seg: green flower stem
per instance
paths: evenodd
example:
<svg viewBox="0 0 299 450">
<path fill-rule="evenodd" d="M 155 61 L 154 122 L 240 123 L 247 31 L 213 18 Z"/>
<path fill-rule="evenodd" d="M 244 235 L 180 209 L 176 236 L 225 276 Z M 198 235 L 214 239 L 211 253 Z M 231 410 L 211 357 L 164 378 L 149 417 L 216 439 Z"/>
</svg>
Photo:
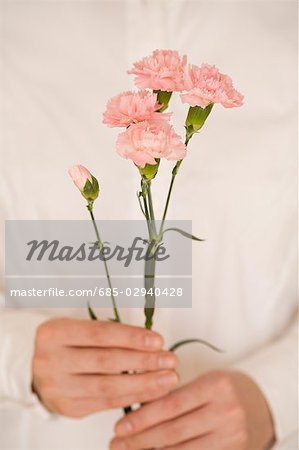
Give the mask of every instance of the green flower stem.
<svg viewBox="0 0 299 450">
<path fill-rule="evenodd" d="M 118 310 L 115 299 L 113 293 L 113 289 L 109 272 L 108 266 L 105 258 L 103 258 L 105 270 L 106 275 L 109 287 L 111 291 L 111 298 L 113 306 L 114 314 L 114 320 L 119 323 L 121 323 L 121 319 Z M 90 214 L 99 246 L 102 248 L 103 244 L 101 240 L 100 235 L 93 212 L 93 201 L 90 201 L 87 206 L 88 210 Z M 123 411 L 125 415 L 126 415 L 133 411 L 131 406 L 123 407 Z M 123 374 L 127 374 L 129 372 L 122 372 Z M 92 318 L 92 313 L 91 316 Z"/>
<path fill-rule="evenodd" d="M 155 255 L 150 255 L 150 259 L 146 260 L 145 265 L 145 274 L 144 276 L 146 293 L 145 296 L 145 306 L 144 310 L 145 316 L 145 328 L 151 330 L 153 325 L 153 318 L 155 310 L 155 292 L 154 294 L 155 286 L 155 265 L 156 261 L 155 259 Z"/>
<path fill-rule="evenodd" d="M 144 283 L 146 291 L 145 298 L 145 305 L 144 309 L 145 317 L 145 328 L 152 329 L 153 323 L 153 319 L 155 308 L 155 297 L 154 293 L 155 275 L 155 249 L 153 253 L 153 241 L 157 239 L 157 234 L 155 222 L 155 217 L 151 192 L 151 181 L 142 178 L 141 182 L 142 190 L 142 194 L 144 205 L 144 211 L 148 229 L 149 236 L 147 252 L 147 258 L 145 262 Z"/>
<path fill-rule="evenodd" d="M 154 294 L 155 286 L 155 263 L 156 265 L 155 255 L 156 249 L 153 254 L 152 242 L 156 240 L 156 232 L 152 229 L 150 217 L 148 217 L 147 220 L 149 232 L 149 241 L 147 251 L 147 258 L 145 262 L 144 283 L 145 288 L 146 292 L 145 297 L 145 305 L 144 309 L 145 317 L 145 328 L 151 330 L 153 325 L 153 318 L 155 310 L 155 292 Z M 152 209 L 152 202 L 149 196 L 150 209 Z"/>
<path fill-rule="evenodd" d="M 147 196 L 144 196 L 143 198 L 144 208 L 145 216 L 147 224 L 149 236 L 149 240 L 153 239 L 152 238 L 152 231 L 150 217 L 149 213 L 149 209 L 147 200 Z"/>
<path fill-rule="evenodd" d="M 181 164 L 183 160 L 179 160 L 181 161 L 177 161 L 177 162 L 173 169 L 172 174 L 171 180 L 167 196 L 166 202 L 160 227 L 159 234 L 160 236 L 163 232 L 164 225 L 166 218 L 167 214 L 170 200 L 172 192 L 175 179 Z"/>
<path fill-rule="evenodd" d="M 156 237 L 155 236 L 156 233 L 154 219 L 152 219 L 154 216 L 153 206 L 150 189 L 150 180 L 145 180 L 143 177 L 141 180 L 141 190 L 143 199 L 144 207 L 144 214 L 146 219 L 149 235 L 149 240 L 151 240 Z"/>
<path fill-rule="evenodd" d="M 148 197 L 149 208 L 150 218 L 152 222 L 153 220 L 154 222 L 155 218 L 154 212 L 153 205 L 151 190 L 151 183 L 149 180 L 148 185 L 148 191 L 147 189 Z"/>
<path fill-rule="evenodd" d="M 167 197 L 163 214 L 160 228 L 159 233 L 159 237 L 163 233 L 164 225 L 166 218 L 168 210 L 170 200 L 173 188 L 174 182 L 180 167 L 183 161 L 184 160 L 178 160 L 172 171 L 172 175 L 170 184 Z M 185 146 L 187 147 L 189 142 L 192 137 L 194 133 L 190 134 L 186 132 Z"/>
<path fill-rule="evenodd" d="M 141 181 L 146 184 L 146 188 L 142 188 L 142 192 L 144 193 L 144 207 L 149 233 L 149 247 L 153 239 L 156 239 L 162 235 L 167 214 L 174 183 L 176 177 L 183 160 L 179 160 L 175 165 L 172 172 L 172 176 L 168 192 L 160 228 L 158 237 L 155 222 L 155 218 L 151 190 L 151 181 Z M 146 319 L 145 326 L 148 329 L 152 329 L 153 323 L 153 318 L 155 310 L 155 297 L 154 293 L 155 285 L 155 253 L 145 264 L 145 284 L 146 292 L 151 289 L 152 295 L 146 293 L 145 298 L 145 306 L 144 310 Z M 185 145 L 187 146 L 193 134 L 186 133 Z"/>
<path fill-rule="evenodd" d="M 179 160 L 176 164 L 173 169 L 169 188 L 162 218 L 159 234 L 157 235 L 152 197 L 151 192 L 151 184 L 150 177 L 146 178 L 149 174 L 148 170 L 140 171 L 142 176 L 141 183 L 142 194 L 144 205 L 144 214 L 146 218 L 149 234 L 148 254 L 149 258 L 145 264 L 145 286 L 146 290 L 145 299 L 145 314 L 146 318 L 145 325 L 146 329 L 151 329 L 153 324 L 153 317 L 155 309 L 155 297 L 154 293 L 155 287 L 155 253 L 157 248 L 157 243 L 161 241 L 163 235 L 164 227 L 174 183 L 176 177 L 183 160 Z M 194 107 L 190 107 L 188 113 L 185 123 L 186 135 L 185 144 L 186 148 L 194 133 L 198 132 L 203 125 L 208 116 L 212 110 L 213 104 L 209 104 L 206 108 Z M 167 108 L 172 93 L 156 90 L 158 102 L 162 105 L 159 111 L 162 112 Z M 150 247 L 153 241 L 155 247 Z M 150 288 L 152 295 L 147 292 Z M 152 175 L 155 176 L 156 172 Z"/>
<path fill-rule="evenodd" d="M 155 238 L 157 233 L 155 221 L 155 217 L 153 203 L 151 189 L 151 181 L 149 181 L 148 184 L 148 194 L 149 212 L 150 218 L 152 226 L 152 230 L 154 234 Z"/>
<path fill-rule="evenodd" d="M 113 289 L 109 272 L 108 266 L 105 258 L 103 258 L 104 266 L 107 279 L 109 287 L 111 291 L 111 298 L 113 306 L 114 316 L 115 321 L 117 322 L 121 322 L 120 315 L 119 315 L 115 299 L 113 293 Z M 101 240 L 98 228 L 94 217 L 93 210 L 93 202 L 89 202 L 87 207 L 91 217 L 97 239 L 98 245 L 99 243 L 100 248 L 102 248 L 103 244 Z"/>
</svg>

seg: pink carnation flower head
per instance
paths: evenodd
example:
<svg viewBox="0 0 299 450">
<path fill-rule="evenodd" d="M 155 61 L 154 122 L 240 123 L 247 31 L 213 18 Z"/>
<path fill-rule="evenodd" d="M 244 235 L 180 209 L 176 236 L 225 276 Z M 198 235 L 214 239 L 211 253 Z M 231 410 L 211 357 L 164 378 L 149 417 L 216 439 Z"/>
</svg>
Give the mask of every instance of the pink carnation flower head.
<svg viewBox="0 0 299 450">
<path fill-rule="evenodd" d="M 84 166 L 80 165 L 77 165 L 68 170 L 69 174 L 73 181 L 76 186 L 80 191 L 82 193 L 87 180 L 91 181 L 92 183 L 92 176 L 90 172 Z"/>
<path fill-rule="evenodd" d="M 184 70 L 187 60 L 185 55 L 181 57 L 177 51 L 171 50 L 155 50 L 150 56 L 144 57 L 141 61 L 135 62 L 132 69 L 127 73 L 136 75 L 135 84 L 140 88 L 147 88 L 151 89 L 171 92 L 176 91 L 182 91 L 184 84 Z"/>
<path fill-rule="evenodd" d="M 172 126 L 168 123 L 142 122 L 130 126 L 127 130 L 119 135 L 116 143 L 116 147 L 118 154 L 125 158 L 130 159 L 139 167 L 144 168 L 146 164 L 155 165 L 156 163 L 156 159 L 165 158 L 169 160 L 182 160 L 186 155 L 186 147 L 182 142 L 180 137 L 175 132 Z"/>
<path fill-rule="evenodd" d="M 227 108 L 238 107 L 243 104 L 243 96 L 238 91 L 234 89 L 232 81 L 230 77 L 219 72 L 219 70 L 214 66 L 204 64 L 200 67 L 193 65 L 185 69 L 185 74 L 184 89 L 186 93 L 181 94 L 182 103 L 187 103 L 191 106 L 199 106 L 204 108 L 210 104 L 218 103 Z"/>
<path fill-rule="evenodd" d="M 161 106 L 157 100 L 157 94 L 144 90 L 137 92 L 129 91 L 119 94 L 108 101 L 106 109 L 103 115 L 103 123 L 111 127 L 127 127 L 132 124 L 146 120 L 151 120 L 156 116 L 160 121 L 169 120 L 169 114 L 161 114 L 157 112 Z"/>
</svg>

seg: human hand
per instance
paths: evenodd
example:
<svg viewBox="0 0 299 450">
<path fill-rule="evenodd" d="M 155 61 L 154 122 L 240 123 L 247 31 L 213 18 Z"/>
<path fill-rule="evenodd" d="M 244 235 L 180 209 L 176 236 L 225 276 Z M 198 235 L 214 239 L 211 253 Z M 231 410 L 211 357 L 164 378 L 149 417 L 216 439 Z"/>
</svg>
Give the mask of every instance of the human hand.
<svg viewBox="0 0 299 450">
<path fill-rule="evenodd" d="M 162 350 L 163 340 L 159 334 L 142 328 L 111 322 L 68 319 L 58 318 L 45 322 L 38 327 L 36 335 L 35 349 L 32 366 L 33 376 L 33 388 L 47 409 L 53 412 L 70 417 L 83 417 L 99 411 L 114 408 L 125 407 L 134 403 L 141 403 L 156 399 L 164 395 L 176 386 L 178 379 L 175 369 L 177 360 L 174 354 Z M 134 374 L 121 374 L 125 371 L 139 371 Z"/>
<path fill-rule="evenodd" d="M 172 392 L 160 399 L 152 402 L 131 413 L 117 423 L 115 429 L 117 437 L 111 442 L 110 450 L 137 450 L 153 448 L 172 450 L 264 450 L 274 441 L 274 430 L 271 415 L 264 396 L 256 384 L 246 375 L 239 372 L 214 371 L 201 376 L 194 381 Z"/>
</svg>

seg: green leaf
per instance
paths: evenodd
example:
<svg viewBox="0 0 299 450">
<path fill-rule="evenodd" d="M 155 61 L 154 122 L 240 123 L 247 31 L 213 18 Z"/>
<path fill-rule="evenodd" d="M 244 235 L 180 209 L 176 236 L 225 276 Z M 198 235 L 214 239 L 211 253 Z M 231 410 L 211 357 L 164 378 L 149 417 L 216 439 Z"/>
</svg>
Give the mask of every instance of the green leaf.
<svg viewBox="0 0 299 450">
<path fill-rule="evenodd" d="M 175 231 L 188 238 L 197 241 L 206 241 L 203 239 L 197 238 L 196 236 L 192 235 L 189 233 L 185 232 L 185 231 L 178 228 L 169 228 L 164 230 L 163 234 L 168 231 Z"/>
<path fill-rule="evenodd" d="M 97 316 L 96 315 L 89 303 L 88 304 L 88 312 L 91 319 L 92 320 L 98 320 Z"/>
<path fill-rule="evenodd" d="M 175 351 L 182 346 L 188 344 L 193 343 L 197 343 L 202 344 L 208 347 L 217 352 L 221 353 L 225 352 L 224 351 L 220 349 L 206 341 L 201 339 L 187 339 L 185 340 L 179 341 L 171 346 L 169 349 L 169 351 Z"/>
</svg>

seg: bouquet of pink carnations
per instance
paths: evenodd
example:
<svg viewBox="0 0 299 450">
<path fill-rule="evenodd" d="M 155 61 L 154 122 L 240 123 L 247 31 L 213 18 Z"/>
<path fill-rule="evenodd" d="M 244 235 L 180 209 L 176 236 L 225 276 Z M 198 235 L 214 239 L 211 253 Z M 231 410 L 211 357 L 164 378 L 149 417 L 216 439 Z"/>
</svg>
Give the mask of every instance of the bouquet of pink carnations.
<svg viewBox="0 0 299 450">
<path fill-rule="evenodd" d="M 146 328 L 152 329 L 155 309 L 155 256 L 160 246 L 165 232 L 170 230 L 197 241 L 202 240 L 178 228 L 165 229 L 165 223 L 175 180 L 184 159 L 187 155 L 187 147 L 192 137 L 200 131 L 211 112 L 214 104 L 220 104 L 226 108 L 238 107 L 242 105 L 243 97 L 234 87 L 230 76 L 222 74 L 215 66 L 203 63 L 200 67 L 187 64 L 187 56 L 180 56 L 178 52 L 173 50 L 155 50 L 151 55 L 134 64 L 128 73 L 135 75 L 135 83 L 140 90 L 123 92 L 109 100 L 103 116 L 103 123 L 111 127 L 125 128 L 118 136 L 116 142 L 116 150 L 120 156 L 133 161 L 140 176 L 140 189 L 137 195 L 141 211 L 146 220 L 148 232 L 148 250 L 150 257 L 146 259 L 144 276 L 145 298 L 144 307 Z M 104 247 L 93 213 L 93 206 L 99 192 L 98 180 L 83 166 L 76 166 L 70 170 L 71 177 L 88 203 L 87 207 L 92 219 L 100 252 L 102 252 Z M 172 173 L 159 228 L 156 220 L 151 190 L 151 186 L 158 172 L 163 159 L 175 161 Z M 178 92 L 183 103 L 189 105 L 185 122 L 185 138 L 184 143 L 171 124 L 171 113 L 164 112 L 168 109 L 172 94 Z M 114 320 L 121 321 L 114 296 L 107 261 L 103 258 L 114 311 Z M 173 345 L 172 350 L 185 343 L 197 341 L 215 348 L 203 340 L 195 339 L 188 339 Z M 96 315 L 89 304 L 89 312 L 92 319 L 97 319 Z"/>
</svg>

